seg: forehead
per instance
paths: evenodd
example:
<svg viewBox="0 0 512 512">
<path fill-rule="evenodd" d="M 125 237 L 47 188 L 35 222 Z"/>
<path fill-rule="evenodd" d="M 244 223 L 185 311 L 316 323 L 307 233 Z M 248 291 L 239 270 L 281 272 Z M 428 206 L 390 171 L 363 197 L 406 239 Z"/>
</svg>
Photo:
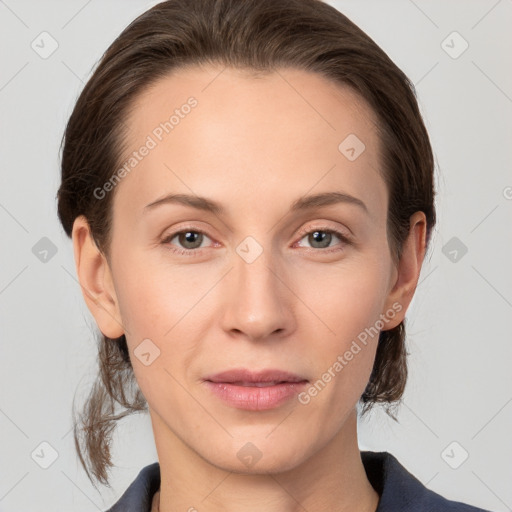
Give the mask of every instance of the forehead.
<svg viewBox="0 0 512 512">
<path fill-rule="evenodd" d="M 137 97 L 127 118 L 126 151 L 122 158 L 122 164 L 131 159 L 133 164 L 116 191 L 121 197 L 118 201 L 141 207 L 170 191 L 214 196 L 221 202 L 228 201 L 234 204 L 233 194 L 246 199 L 274 198 L 278 201 L 291 202 L 303 194 L 337 188 L 362 198 L 368 205 L 371 215 L 378 216 L 376 209 L 385 207 L 386 195 L 380 169 L 380 150 L 374 113 L 356 92 L 315 73 L 288 68 L 266 73 L 256 73 L 245 70 L 210 66 L 178 69 L 156 82 Z M 134 161 L 133 153 L 145 146 L 150 148 Z M 250 208 L 249 202 L 241 200 L 240 204 Z"/>
</svg>

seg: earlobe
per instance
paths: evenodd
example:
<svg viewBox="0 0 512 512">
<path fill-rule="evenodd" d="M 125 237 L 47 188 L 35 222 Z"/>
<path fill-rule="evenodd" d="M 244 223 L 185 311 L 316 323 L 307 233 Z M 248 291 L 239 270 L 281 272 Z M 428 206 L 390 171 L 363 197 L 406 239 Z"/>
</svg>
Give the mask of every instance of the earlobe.
<svg viewBox="0 0 512 512">
<path fill-rule="evenodd" d="M 110 269 L 107 260 L 95 243 L 87 220 L 84 216 L 80 216 L 75 219 L 73 226 L 72 237 L 76 270 L 81 289 L 88 308 L 95 319 L 99 329 L 106 336 L 113 339 L 120 337 L 125 331 L 122 323 Z"/>
<path fill-rule="evenodd" d="M 410 227 L 408 237 L 404 242 L 400 259 L 392 286 L 386 301 L 386 308 L 398 309 L 396 306 L 398 303 L 401 307 L 399 311 L 387 325 L 385 331 L 395 327 L 405 318 L 405 314 L 413 298 L 417 285 L 426 249 L 426 230 L 427 226 L 425 212 L 418 211 L 413 214 L 410 219 Z"/>
</svg>

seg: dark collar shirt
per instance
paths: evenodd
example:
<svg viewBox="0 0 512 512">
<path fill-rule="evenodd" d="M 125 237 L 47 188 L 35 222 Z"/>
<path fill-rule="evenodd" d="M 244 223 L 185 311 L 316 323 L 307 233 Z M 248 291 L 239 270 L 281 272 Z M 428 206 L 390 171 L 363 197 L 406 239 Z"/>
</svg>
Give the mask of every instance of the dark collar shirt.
<svg viewBox="0 0 512 512">
<path fill-rule="evenodd" d="M 380 497 L 379 503 L 376 512 L 491 512 L 461 502 L 448 500 L 424 486 L 419 480 L 406 470 L 392 454 L 384 452 L 361 451 L 361 457 L 368 479 Z M 153 497 L 160 487 L 160 472 L 159 463 L 156 462 L 143 468 L 118 501 L 106 512 L 150 512 Z"/>
</svg>

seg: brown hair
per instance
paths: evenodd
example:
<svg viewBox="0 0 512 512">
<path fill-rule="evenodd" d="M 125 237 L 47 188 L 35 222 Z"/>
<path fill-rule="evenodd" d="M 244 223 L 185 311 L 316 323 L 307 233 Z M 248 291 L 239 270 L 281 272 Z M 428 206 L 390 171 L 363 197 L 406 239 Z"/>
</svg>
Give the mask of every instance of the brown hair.
<svg viewBox="0 0 512 512">
<path fill-rule="evenodd" d="M 108 48 L 78 99 L 64 132 L 62 156 L 62 182 L 58 191 L 58 215 L 66 233 L 71 236 L 74 219 L 81 214 L 87 217 L 96 245 L 108 258 L 111 230 L 113 192 L 98 200 L 93 192 L 111 178 L 120 165 L 126 119 L 134 100 L 150 85 L 178 67 L 207 63 L 266 72 L 282 67 L 290 67 L 321 74 L 335 83 L 348 85 L 364 99 L 374 111 L 382 147 L 382 171 L 389 193 L 388 238 L 394 261 L 398 261 L 403 243 L 409 231 L 410 216 L 417 211 L 424 211 L 427 221 L 427 244 L 436 219 L 434 203 L 434 161 L 429 138 L 420 113 L 413 84 L 376 43 L 350 20 L 334 8 L 318 0 L 169 0 L 156 5 L 135 19 Z M 81 462 L 93 485 L 91 474 L 104 485 L 108 485 L 107 471 L 112 465 L 110 451 L 111 435 L 117 420 L 133 412 L 147 410 L 147 404 L 135 381 L 125 337 L 112 339 L 99 335 L 99 375 L 78 418 L 74 418 L 75 445 Z M 389 407 L 401 399 L 407 379 L 405 329 L 402 323 L 395 328 L 380 332 L 375 362 L 368 384 L 360 399 L 364 414 L 376 403 L 382 403 L 392 418 Z"/>
</svg>

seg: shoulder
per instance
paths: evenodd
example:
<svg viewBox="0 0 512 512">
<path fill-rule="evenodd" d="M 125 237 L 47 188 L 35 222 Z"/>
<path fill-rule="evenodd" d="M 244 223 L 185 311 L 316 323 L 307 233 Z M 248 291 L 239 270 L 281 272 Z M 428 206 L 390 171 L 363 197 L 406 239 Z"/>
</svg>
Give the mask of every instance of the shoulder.
<svg viewBox="0 0 512 512">
<path fill-rule="evenodd" d="M 391 454 L 387 452 L 380 452 L 362 451 L 361 456 L 369 481 L 381 497 L 378 508 L 376 512 L 403 512 L 413 510 L 417 512 L 491 512 L 462 502 L 449 500 L 429 489 L 413 475 Z"/>
<path fill-rule="evenodd" d="M 160 487 L 160 470 L 159 463 L 155 462 L 145 467 L 140 471 L 135 479 L 116 503 L 105 512 L 150 512 L 152 500 L 154 495 Z"/>
</svg>

